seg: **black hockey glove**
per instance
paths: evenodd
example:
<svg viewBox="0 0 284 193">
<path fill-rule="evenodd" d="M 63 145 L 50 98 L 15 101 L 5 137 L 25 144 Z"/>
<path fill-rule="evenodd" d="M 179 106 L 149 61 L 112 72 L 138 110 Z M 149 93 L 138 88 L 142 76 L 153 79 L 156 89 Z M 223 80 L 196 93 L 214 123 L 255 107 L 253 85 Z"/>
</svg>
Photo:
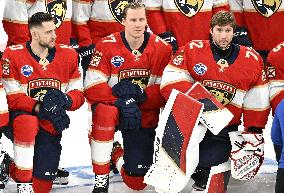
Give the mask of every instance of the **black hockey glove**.
<svg viewBox="0 0 284 193">
<path fill-rule="evenodd" d="M 168 31 L 163 33 L 162 33 L 158 35 L 160 37 L 172 46 L 173 53 L 175 53 L 178 49 L 178 45 L 176 39 L 172 33 L 173 32 Z"/>
<path fill-rule="evenodd" d="M 120 113 L 120 118 L 118 128 L 121 130 L 137 130 L 141 128 L 141 123 L 142 115 L 140 110 L 134 98 L 118 98 L 115 102 L 115 106 L 119 109 Z"/>
<path fill-rule="evenodd" d="M 147 98 L 146 94 L 142 88 L 137 84 L 132 83 L 131 81 L 127 79 L 123 79 L 112 87 L 112 94 L 115 96 L 125 98 L 129 98 L 133 97 L 136 101 L 138 103 L 143 103 L 146 99 Z"/>
<path fill-rule="evenodd" d="M 52 90 L 48 90 L 48 91 L 44 97 L 42 102 L 45 109 L 46 109 L 55 113 L 61 109 L 67 110 L 71 107 L 73 102 L 72 101 L 71 97 L 64 93 L 60 90 L 56 89 L 50 89 Z"/>
<path fill-rule="evenodd" d="M 80 64 L 83 70 L 83 77 L 85 77 L 87 69 L 88 69 L 89 65 L 90 64 L 92 59 L 92 54 L 93 56 L 95 46 L 92 44 L 88 46 L 84 46 L 77 49 L 77 51 L 80 57 Z"/>
<path fill-rule="evenodd" d="M 253 45 L 252 46 L 252 41 L 250 40 L 248 32 L 246 28 L 242 27 L 237 27 L 234 33 L 234 36 L 232 42 L 235 44 L 237 44 L 248 47 L 252 47 Z"/>
<path fill-rule="evenodd" d="M 41 103 L 39 107 L 38 118 L 41 120 L 49 120 L 53 125 L 57 132 L 61 132 L 65 129 L 69 127 L 70 121 L 69 117 L 64 109 L 59 109 L 59 110 L 55 112 L 57 113 L 53 112 L 53 109 L 47 109 L 45 108 L 43 103 Z"/>
</svg>

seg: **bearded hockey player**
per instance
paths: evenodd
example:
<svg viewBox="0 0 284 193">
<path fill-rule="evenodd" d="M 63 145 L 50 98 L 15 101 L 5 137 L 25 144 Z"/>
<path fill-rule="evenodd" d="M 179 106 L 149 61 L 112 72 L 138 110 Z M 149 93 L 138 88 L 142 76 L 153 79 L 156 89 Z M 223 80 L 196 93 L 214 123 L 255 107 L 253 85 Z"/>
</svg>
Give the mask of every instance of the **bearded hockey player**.
<svg viewBox="0 0 284 193">
<path fill-rule="evenodd" d="M 157 34 L 169 43 L 170 43 L 175 51 L 178 49 L 178 46 L 184 46 L 188 42 L 192 40 L 205 40 L 209 39 L 210 20 L 213 14 L 221 10 L 229 10 L 229 8 L 227 0 L 189 0 L 185 1 L 175 0 L 146 0 L 145 2 L 147 10 L 148 19 L 148 23 L 150 28 L 154 34 Z"/>
<path fill-rule="evenodd" d="M 270 50 L 278 44 L 283 41 L 284 33 L 282 29 L 282 22 L 284 18 L 284 11 L 283 13 L 284 6 L 284 2 L 280 0 L 265 0 L 261 1 L 257 0 L 228 0 L 230 7 L 236 18 L 236 20 L 240 30 L 235 34 L 238 39 L 237 43 L 246 45 L 247 35 L 251 40 L 252 46 L 263 58 L 264 62 L 266 62 L 266 59 Z"/>
<path fill-rule="evenodd" d="M 6 1 L 6 4 L 3 15 L 3 27 L 8 36 L 8 40 L 7 45 L 8 46 L 25 43 L 26 41 L 30 40 L 28 25 L 28 20 L 31 16 L 33 14 L 37 12 L 47 12 L 53 15 L 55 19 L 56 30 L 57 38 L 56 42 L 61 44 L 70 45 L 71 29 L 72 2 L 72 0 L 32 0 L 22 1 L 14 0 Z"/>
<path fill-rule="evenodd" d="M 82 91 L 82 80 L 78 68 L 78 58 L 77 54 L 71 47 L 63 45 L 58 45 L 55 43 L 56 39 L 54 18 L 49 13 L 38 12 L 29 18 L 29 29 L 32 40 L 24 44 L 11 46 L 6 49 L 3 55 L 2 66 L 9 66 L 8 71 L 3 74 L 3 83 L 6 90 L 9 109 L 11 110 L 9 128 L 3 133 L 13 141 L 14 146 L 15 162 L 14 167 L 10 167 L 10 174 L 14 180 L 18 183 L 18 192 L 27 192 L 46 193 L 50 192 L 52 185 L 57 173 L 61 151 L 61 147 L 60 142 L 63 130 L 69 127 L 70 120 L 66 112 L 68 110 L 76 110 L 84 103 L 84 99 Z"/>
<path fill-rule="evenodd" d="M 159 110 L 164 104 L 164 100 L 159 91 L 161 76 L 163 70 L 169 61 L 171 54 L 171 46 L 159 37 L 144 31 L 147 24 L 145 6 L 139 3 L 130 3 L 124 8 L 122 21 L 125 27 L 123 31 L 109 35 L 96 44 L 96 49 L 85 78 L 84 85 L 85 89 L 84 93 L 86 98 L 92 105 L 93 109 L 93 118 L 91 146 L 93 166 L 93 170 L 95 174 L 95 185 L 92 193 L 107 193 L 109 181 L 110 159 L 121 174 L 124 182 L 129 188 L 136 190 L 142 190 L 147 185 L 143 183 L 143 179 L 149 168 L 152 163 L 154 147 L 155 131 L 158 122 Z M 121 130 L 123 139 L 124 151 L 116 142 L 112 151 L 115 128 Z"/>
<path fill-rule="evenodd" d="M 271 130 L 271 137 L 274 147 L 276 155 L 276 159 L 278 162 L 278 169 L 276 179 L 275 193 L 279 193 L 284 192 L 284 188 L 283 184 L 284 178 L 284 162 L 283 143 L 284 135 L 283 137 L 284 130 L 283 119 L 284 111 L 283 113 L 284 108 L 284 104 L 283 100 L 284 96 L 284 87 L 283 83 L 284 75 L 284 42 L 282 42 L 272 49 L 268 56 L 267 62 L 268 66 L 267 70 L 267 74 L 269 81 L 270 95 L 270 99 L 272 110 L 274 117 Z"/>
<path fill-rule="evenodd" d="M 211 18 L 211 24 L 210 33 L 212 37 L 212 41 L 191 41 L 180 49 L 165 69 L 163 73 L 161 85 L 161 93 L 167 100 L 173 88 L 185 93 L 191 88 L 194 82 L 199 82 L 219 100 L 234 116 L 230 122 L 218 135 L 214 135 L 208 130 L 205 135 L 199 146 L 200 150 L 199 155 L 199 163 L 195 172 L 191 177 L 196 183 L 192 186 L 198 190 L 205 190 L 210 171 L 212 167 L 226 162 L 229 158 L 231 147 L 230 139 L 228 133 L 233 131 L 237 131 L 241 122 L 240 120 L 243 114 L 244 126 L 246 131 L 252 134 L 261 133 L 266 123 L 270 108 L 269 103 L 268 85 L 264 71 L 261 58 L 253 49 L 236 45 L 231 43 L 236 25 L 233 15 L 229 12 L 219 12 Z M 216 174 L 212 177 L 208 192 L 225 192 L 229 177 L 229 172 Z M 264 159 L 260 157 L 259 160 Z"/>
</svg>

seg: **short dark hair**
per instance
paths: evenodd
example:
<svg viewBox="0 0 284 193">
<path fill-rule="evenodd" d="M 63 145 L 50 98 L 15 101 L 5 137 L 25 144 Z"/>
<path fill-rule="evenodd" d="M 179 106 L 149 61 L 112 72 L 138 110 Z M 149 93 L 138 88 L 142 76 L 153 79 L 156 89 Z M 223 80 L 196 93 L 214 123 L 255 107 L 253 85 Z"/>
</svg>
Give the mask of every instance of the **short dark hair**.
<svg viewBox="0 0 284 193">
<path fill-rule="evenodd" d="M 143 1 L 139 0 L 129 0 L 128 3 L 124 8 L 122 12 L 122 18 L 124 18 L 125 20 L 127 13 L 128 9 L 137 9 L 144 8 L 146 12 L 146 10 L 145 5 L 141 3 Z"/>
<path fill-rule="evenodd" d="M 236 23 L 235 18 L 232 12 L 224 11 L 220 11 L 218 12 L 212 16 L 212 18 L 210 24 L 211 29 L 213 29 L 216 25 L 220 26 L 231 25 L 231 26 L 235 31 L 236 27 Z"/>
<path fill-rule="evenodd" d="M 42 23 L 45 22 L 53 21 L 53 22 L 55 21 L 53 16 L 51 14 L 43 12 L 38 12 L 34 14 L 29 18 L 28 22 L 28 26 L 30 30 L 32 27 L 41 26 L 42 26 Z"/>
</svg>

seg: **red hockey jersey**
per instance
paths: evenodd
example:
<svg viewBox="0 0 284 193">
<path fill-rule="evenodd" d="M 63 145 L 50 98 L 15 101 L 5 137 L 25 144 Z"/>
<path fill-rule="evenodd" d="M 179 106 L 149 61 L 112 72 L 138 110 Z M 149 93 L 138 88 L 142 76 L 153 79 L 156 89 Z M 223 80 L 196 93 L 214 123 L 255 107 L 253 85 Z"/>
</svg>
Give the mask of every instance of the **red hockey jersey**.
<svg viewBox="0 0 284 193">
<path fill-rule="evenodd" d="M 284 40 L 284 31 L 282 27 L 284 19 L 284 2 L 280 0 L 267 1 L 249 0 L 229 0 L 230 7 L 236 18 L 238 25 L 246 27 L 253 44 L 253 48 L 256 50 L 260 50 L 269 51 L 278 44 Z"/>
<path fill-rule="evenodd" d="M 56 45 L 49 54 L 53 53 L 54 57 L 47 66 L 40 65 L 29 48 L 29 43 L 26 44 L 10 46 L 4 51 L 2 63 L 4 61 L 6 62 L 1 65 L 9 65 L 9 71 L 3 75 L 3 83 L 6 90 L 9 109 L 13 111 L 18 110 L 29 112 L 31 113 L 36 102 L 41 101 L 48 90 L 54 88 L 59 89 L 63 92 L 68 94 L 71 98 L 73 103 L 69 110 L 75 110 L 82 106 L 84 102 L 84 97 L 82 92 L 83 86 L 81 76 L 78 69 L 78 55 L 71 47 L 64 45 Z M 47 121 L 43 120 L 39 122 L 41 126 L 45 125 Z"/>
<path fill-rule="evenodd" d="M 281 101 L 284 97 L 284 46 L 284 42 L 280 43 L 276 47 L 271 50 L 268 56 L 267 63 L 268 63 L 267 70 L 267 76 L 269 80 L 270 98 L 273 115 L 277 106 Z"/>
<path fill-rule="evenodd" d="M 87 46 L 93 43 L 93 44 L 97 43 L 100 39 L 109 35 L 116 32 L 122 31 L 125 27 L 121 24 L 122 18 L 122 12 L 125 6 L 129 2 L 126 0 L 80 0 L 82 1 L 73 0 L 73 13 L 72 17 L 74 33 L 77 38 L 79 42 L 79 46 Z"/>
<path fill-rule="evenodd" d="M 189 0 L 185 1 L 175 0 L 146 0 L 145 2 L 147 10 L 148 17 L 148 23 L 150 28 L 155 34 L 159 34 L 167 31 L 171 31 L 177 40 L 178 46 L 183 46 L 188 42 L 192 40 L 205 40 L 209 39 L 210 20 L 213 14 L 221 10 L 229 10 L 229 8 L 227 0 Z"/>
<path fill-rule="evenodd" d="M 259 56 L 253 49 L 240 46 L 239 52 L 234 62 L 227 67 L 222 65 L 222 63 L 216 62 L 213 56 L 209 41 L 192 41 L 182 48 L 180 50 L 165 69 L 163 75 L 161 85 L 161 93 L 167 99 L 172 89 L 174 88 L 183 92 L 187 92 L 194 82 L 197 81 L 203 85 L 227 108 L 233 113 L 234 117 L 229 124 L 240 124 L 241 115 L 243 115 L 244 125 L 246 127 L 254 126 L 264 128 L 267 121 L 268 115 L 270 110 L 269 101 L 268 84 L 262 64 L 262 60 Z"/>
<path fill-rule="evenodd" d="M 156 35 L 145 33 L 145 39 L 140 49 L 136 50 L 131 50 L 127 43 L 123 32 L 118 32 L 108 36 L 97 43 L 93 59 L 87 72 L 84 84 L 85 90 L 85 96 L 91 104 L 103 102 L 113 105 L 117 97 L 112 95 L 112 87 L 122 79 L 127 78 L 139 84 L 145 91 L 147 95 L 147 100 L 139 106 L 142 113 L 142 128 L 149 128 L 157 126 L 158 121 L 159 109 L 166 103 L 160 93 L 160 84 L 162 72 L 169 61 L 171 56 L 171 46 L 162 40 Z"/>
<path fill-rule="evenodd" d="M 7 0 L 3 15 L 3 27 L 8 36 L 7 46 L 19 44 L 24 43 L 30 39 L 28 28 L 28 18 L 32 16 L 35 12 L 48 12 L 52 14 L 55 18 L 55 23 L 57 28 L 56 32 L 57 36 L 57 43 L 69 45 L 70 44 L 71 30 L 72 1 L 73 0 L 28 0 L 24 1 L 14 0 Z"/>
<path fill-rule="evenodd" d="M 8 108 L 6 96 L 5 90 L 4 90 L 2 82 L 2 65 L 0 65 L 0 128 L 8 124 L 9 118 Z M 3 69 L 4 67 L 3 72 L 5 73 L 6 71 L 4 70 L 8 68 L 4 64 Z"/>
</svg>

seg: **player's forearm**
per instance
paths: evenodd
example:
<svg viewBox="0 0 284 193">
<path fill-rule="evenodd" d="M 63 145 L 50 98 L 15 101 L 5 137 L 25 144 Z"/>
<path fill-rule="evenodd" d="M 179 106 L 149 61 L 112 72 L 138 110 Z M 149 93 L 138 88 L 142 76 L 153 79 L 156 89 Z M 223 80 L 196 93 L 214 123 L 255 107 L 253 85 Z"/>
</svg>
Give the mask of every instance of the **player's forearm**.
<svg viewBox="0 0 284 193">
<path fill-rule="evenodd" d="M 26 95 L 21 93 L 22 94 L 18 94 L 8 95 L 7 98 L 9 109 L 9 110 L 14 111 L 19 110 L 28 112 L 32 113 L 34 109 L 35 105 L 37 102 L 36 100 Z"/>
<path fill-rule="evenodd" d="M 118 98 L 112 95 L 112 91 L 111 87 L 106 84 L 108 83 L 101 83 L 101 84 L 93 86 L 89 88 L 85 88 L 84 93 L 84 95 L 88 102 L 92 104 L 102 103 L 106 104 L 113 105 L 114 103 L 117 99 Z"/>
<path fill-rule="evenodd" d="M 77 90 L 73 90 L 67 93 L 67 95 L 71 98 L 72 102 L 72 104 L 70 108 L 67 110 L 72 111 L 79 109 L 84 103 L 85 101 L 85 99 L 82 91 Z"/>
</svg>

